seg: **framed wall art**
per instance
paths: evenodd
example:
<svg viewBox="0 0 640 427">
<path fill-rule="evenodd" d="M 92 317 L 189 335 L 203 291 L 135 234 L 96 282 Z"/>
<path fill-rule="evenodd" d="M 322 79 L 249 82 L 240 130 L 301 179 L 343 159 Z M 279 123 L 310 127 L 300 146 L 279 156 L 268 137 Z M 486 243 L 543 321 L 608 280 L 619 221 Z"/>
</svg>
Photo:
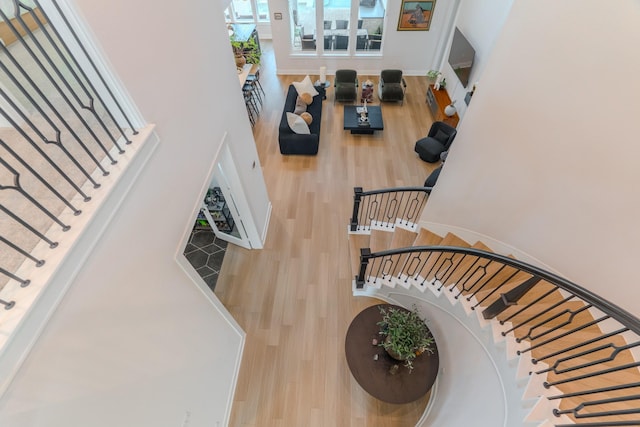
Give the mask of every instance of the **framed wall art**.
<svg viewBox="0 0 640 427">
<path fill-rule="evenodd" d="M 427 31 L 429 30 L 432 17 L 436 1 L 420 1 L 402 0 L 399 20 L 398 23 L 398 31 Z"/>
</svg>

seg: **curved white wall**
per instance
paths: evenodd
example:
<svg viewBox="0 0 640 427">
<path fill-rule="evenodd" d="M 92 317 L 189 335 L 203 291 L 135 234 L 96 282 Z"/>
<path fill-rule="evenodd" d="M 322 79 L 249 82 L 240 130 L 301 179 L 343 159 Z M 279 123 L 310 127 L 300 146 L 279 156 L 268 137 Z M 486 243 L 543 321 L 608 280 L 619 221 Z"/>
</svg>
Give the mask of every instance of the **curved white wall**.
<svg viewBox="0 0 640 427">
<path fill-rule="evenodd" d="M 640 58 L 634 46 L 640 45 L 640 4 L 632 0 L 621 0 L 613 7 L 602 7 L 602 2 L 576 0 L 531 2 L 516 0 L 481 77 L 481 83 L 468 109 L 441 175 L 424 213 L 423 220 L 457 226 L 478 232 L 527 252 L 569 278 L 635 313 L 640 313 L 640 288 L 636 286 L 637 278 L 640 202 L 635 186 L 640 180 L 638 161 L 640 154 L 637 96 L 640 92 Z"/>
</svg>

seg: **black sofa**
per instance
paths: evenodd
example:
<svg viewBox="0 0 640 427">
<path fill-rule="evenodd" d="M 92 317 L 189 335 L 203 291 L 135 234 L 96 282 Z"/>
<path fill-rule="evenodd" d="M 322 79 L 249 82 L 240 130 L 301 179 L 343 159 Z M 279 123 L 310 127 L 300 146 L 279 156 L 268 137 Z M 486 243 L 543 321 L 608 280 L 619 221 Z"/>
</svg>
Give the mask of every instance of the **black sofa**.
<svg viewBox="0 0 640 427">
<path fill-rule="evenodd" d="M 315 95 L 311 104 L 307 106 L 307 110 L 311 115 L 313 120 L 309 126 L 310 134 L 296 134 L 290 128 L 287 120 L 286 113 L 294 111 L 297 97 L 297 92 L 294 86 L 290 85 L 288 91 L 279 128 L 279 143 L 281 155 L 314 155 L 318 152 L 322 110 L 322 95 Z"/>
</svg>

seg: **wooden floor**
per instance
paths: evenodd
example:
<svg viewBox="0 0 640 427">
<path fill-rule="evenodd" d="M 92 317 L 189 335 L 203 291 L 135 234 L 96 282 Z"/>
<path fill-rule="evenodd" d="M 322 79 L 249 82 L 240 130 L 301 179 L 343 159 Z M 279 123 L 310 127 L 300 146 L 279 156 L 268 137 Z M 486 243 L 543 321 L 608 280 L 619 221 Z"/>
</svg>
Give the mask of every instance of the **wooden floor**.
<svg viewBox="0 0 640 427">
<path fill-rule="evenodd" d="M 229 244 L 215 293 L 247 333 L 247 340 L 231 416 L 230 426 L 414 426 L 424 410 L 427 399 L 406 405 L 385 404 L 371 397 L 355 382 L 348 369 L 344 354 L 344 337 L 351 320 L 364 308 L 380 301 L 351 295 L 352 274 L 349 260 L 347 226 L 351 212 L 354 186 L 362 186 L 365 190 L 398 186 L 420 186 L 437 165 L 422 162 L 413 151 L 414 142 L 426 134 L 432 122 L 425 100 L 427 77 L 407 77 L 407 93 L 404 105 L 385 103 L 382 107 L 385 130 L 372 136 L 352 135 L 342 129 L 343 103 L 333 104 L 333 88 L 328 89 L 328 99 L 324 101 L 319 152 L 317 156 L 281 156 L 278 147 L 278 128 L 288 84 L 305 76 L 276 76 L 270 44 L 265 43 L 261 79 L 266 93 L 266 103 L 253 132 L 273 208 L 265 249 L 249 251 Z M 377 85 L 378 76 L 359 76 L 360 81 L 370 77 Z"/>
</svg>

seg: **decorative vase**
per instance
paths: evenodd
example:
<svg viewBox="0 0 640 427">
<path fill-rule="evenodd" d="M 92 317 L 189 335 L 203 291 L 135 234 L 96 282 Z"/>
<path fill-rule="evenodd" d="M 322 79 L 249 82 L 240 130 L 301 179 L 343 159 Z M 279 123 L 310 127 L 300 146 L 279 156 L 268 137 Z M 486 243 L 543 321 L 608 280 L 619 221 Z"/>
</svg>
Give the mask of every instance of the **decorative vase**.
<svg viewBox="0 0 640 427">
<path fill-rule="evenodd" d="M 240 54 L 236 54 L 235 57 L 235 61 L 237 68 L 238 68 L 242 69 L 247 62 L 246 63 L 246 58 L 242 55 Z"/>
<path fill-rule="evenodd" d="M 456 114 L 457 111 L 455 105 L 454 105 L 456 101 L 454 100 L 448 105 L 444 108 L 444 114 L 450 117 Z"/>
</svg>

